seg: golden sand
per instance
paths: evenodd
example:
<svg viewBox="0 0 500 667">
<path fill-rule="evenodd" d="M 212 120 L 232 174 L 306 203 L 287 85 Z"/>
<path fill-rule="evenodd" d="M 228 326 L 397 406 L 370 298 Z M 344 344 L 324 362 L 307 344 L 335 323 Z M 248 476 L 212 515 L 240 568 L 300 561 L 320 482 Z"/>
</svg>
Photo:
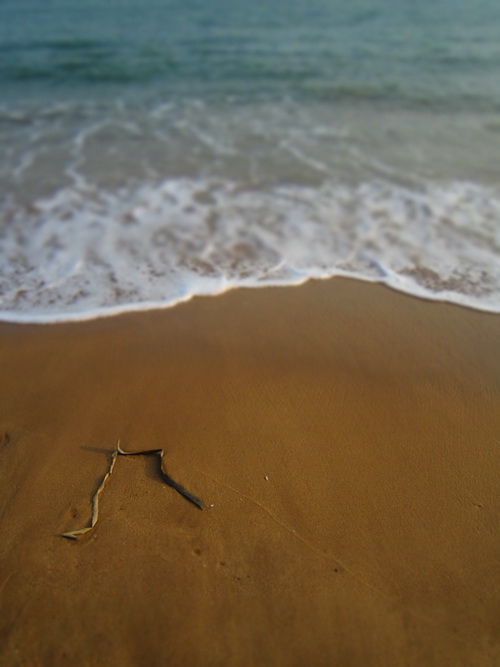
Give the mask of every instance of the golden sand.
<svg viewBox="0 0 500 667">
<path fill-rule="evenodd" d="M 0 325 L 0 665 L 197 665 L 462 666 L 500 665 L 500 316 L 415 299 L 376 285 L 335 278 L 298 287 L 239 290 L 217 297 L 198 298 L 172 309 L 64 325 Z M 203 512 L 164 482 L 155 456 L 120 457 L 99 498 L 99 519 L 91 532 L 73 541 L 59 536 L 89 525 L 92 499 L 107 472 L 119 438 L 125 451 L 163 449 L 165 472 L 204 502 Z"/>
</svg>

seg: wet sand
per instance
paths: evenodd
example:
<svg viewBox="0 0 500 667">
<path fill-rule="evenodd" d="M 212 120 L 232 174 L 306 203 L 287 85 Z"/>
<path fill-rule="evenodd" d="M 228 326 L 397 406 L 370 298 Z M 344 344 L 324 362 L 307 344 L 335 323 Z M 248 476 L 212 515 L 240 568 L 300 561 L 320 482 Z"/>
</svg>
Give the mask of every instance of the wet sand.
<svg viewBox="0 0 500 667">
<path fill-rule="evenodd" d="M 205 665 L 473 666 L 500 665 L 500 316 L 420 300 L 374 285 L 335 278 L 291 288 L 240 289 L 218 297 L 195 299 L 172 309 L 64 325 L 0 325 L 0 664 L 5 665 Z M 162 448 L 168 474 L 205 502 L 202 511 L 166 484 L 159 473 L 159 456 L 117 457 L 115 469 L 100 497 L 99 519 L 93 531 L 75 542 L 59 535 L 88 525 L 92 498 L 107 471 L 118 439 L 127 451 Z"/>
</svg>

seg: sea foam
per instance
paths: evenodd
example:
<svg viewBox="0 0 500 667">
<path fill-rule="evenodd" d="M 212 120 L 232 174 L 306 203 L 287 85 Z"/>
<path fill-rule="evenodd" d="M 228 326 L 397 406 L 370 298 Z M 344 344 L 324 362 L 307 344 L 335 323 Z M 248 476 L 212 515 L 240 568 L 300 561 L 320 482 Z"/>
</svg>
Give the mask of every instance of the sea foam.
<svg viewBox="0 0 500 667">
<path fill-rule="evenodd" d="M 462 182 L 432 183 L 412 187 L 381 179 L 354 184 L 330 179 L 318 185 L 281 184 L 253 188 L 236 180 L 209 178 L 179 178 L 106 189 L 79 181 L 23 206 L 6 202 L 1 210 L 0 256 L 4 259 L 1 280 L 0 318 L 7 321 L 42 322 L 80 320 L 119 312 L 169 306 L 199 294 L 215 294 L 239 286 L 257 286 L 300 283 L 308 279 L 339 275 L 379 282 L 424 298 L 444 300 L 492 312 L 500 312 L 500 191 L 491 186 Z"/>
</svg>

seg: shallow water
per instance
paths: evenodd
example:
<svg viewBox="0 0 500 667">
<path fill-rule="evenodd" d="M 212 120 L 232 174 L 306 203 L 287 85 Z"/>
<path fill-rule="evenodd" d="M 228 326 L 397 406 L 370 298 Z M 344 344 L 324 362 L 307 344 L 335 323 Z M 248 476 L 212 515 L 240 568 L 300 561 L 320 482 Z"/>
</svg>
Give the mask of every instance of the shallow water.
<svg viewBox="0 0 500 667">
<path fill-rule="evenodd" d="M 310 277 L 345 275 L 382 282 L 411 293 L 500 313 L 500 79 L 499 6 L 488 0 L 471 3 L 445 1 L 427 8 L 389 0 L 342 3 L 290 1 L 286 3 L 110 1 L 103 4 L 73 1 L 9 0 L 0 6 L 0 258 L 0 317 L 16 321 L 42 321 L 86 318 L 106 313 L 172 304 L 196 294 L 220 292 L 233 286 L 298 283 Z"/>
</svg>

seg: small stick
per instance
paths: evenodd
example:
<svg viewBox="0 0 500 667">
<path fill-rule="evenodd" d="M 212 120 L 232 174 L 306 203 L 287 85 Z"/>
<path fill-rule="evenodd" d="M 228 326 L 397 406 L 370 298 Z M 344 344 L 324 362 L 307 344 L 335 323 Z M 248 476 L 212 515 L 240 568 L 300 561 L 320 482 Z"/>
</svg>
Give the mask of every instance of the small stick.
<svg viewBox="0 0 500 667">
<path fill-rule="evenodd" d="M 204 506 L 203 501 L 174 480 L 168 474 L 164 466 L 164 460 L 163 462 L 164 453 L 161 449 L 160 456 L 160 470 L 163 478 L 165 482 L 185 498 L 196 506 L 201 510 L 202 510 Z"/>
<path fill-rule="evenodd" d="M 203 501 L 186 489 L 170 477 L 165 468 L 163 459 L 164 455 L 163 449 L 141 450 L 143 451 L 128 452 L 123 450 L 120 445 L 120 441 L 118 441 L 117 452 L 122 455 L 139 455 L 158 454 L 160 457 L 160 470 L 162 477 L 167 484 L 189 501 L 195 505 L 200 509 L 203 509 Z"/>
<path fill-rule="evenodd" d="M 93 497 L 92 502 L 92 512 L 89 526 L 62 534 L 61 536 L 68 539 L 76 540 L 83 535 L 93 530 L 98 520 L 99 512 L 99 497 L 113 472 L 118 455 L 123 455 L 127 456 L 140 455 L 158 454 L 160 458 L 160 472 L 164 481 L 186 499 L 200 509 L 204 507 L 202 500 L 193 494 L 171 478 L 166 471 L 163 460 L 164 454 L 163 449 L 154 449 L 130 452 L 123 450 L 118 439 L 117 447 L 112 453 L 110 466 L 99 487 Z"/>
<path fill-rule="evenodd" d="M 161 449 L 154 449 L 137 451 L 129 452 L 125 451 L 121 448 L 120 441 L 121 440 L 118 440 L 117 447 L 117 453 L 123 455 L 146 455 L 160 453 L 164 450 Z"/>
<path fill-rule="evenodd" d="M 92 502 L 92 510 L 90 526 L 80 529 L 62 534 L 61 536 L 70 539 L 76 540 L 81 536 L 91 531 L 95 526 L 97 522 L 99 513 L 99 495 L 103 490 L 113 471 L 119 451 L 118 453 L 118 449 L 113 451 L 110 466 L 99 487 L 93 497 Z"/>
</svg>

